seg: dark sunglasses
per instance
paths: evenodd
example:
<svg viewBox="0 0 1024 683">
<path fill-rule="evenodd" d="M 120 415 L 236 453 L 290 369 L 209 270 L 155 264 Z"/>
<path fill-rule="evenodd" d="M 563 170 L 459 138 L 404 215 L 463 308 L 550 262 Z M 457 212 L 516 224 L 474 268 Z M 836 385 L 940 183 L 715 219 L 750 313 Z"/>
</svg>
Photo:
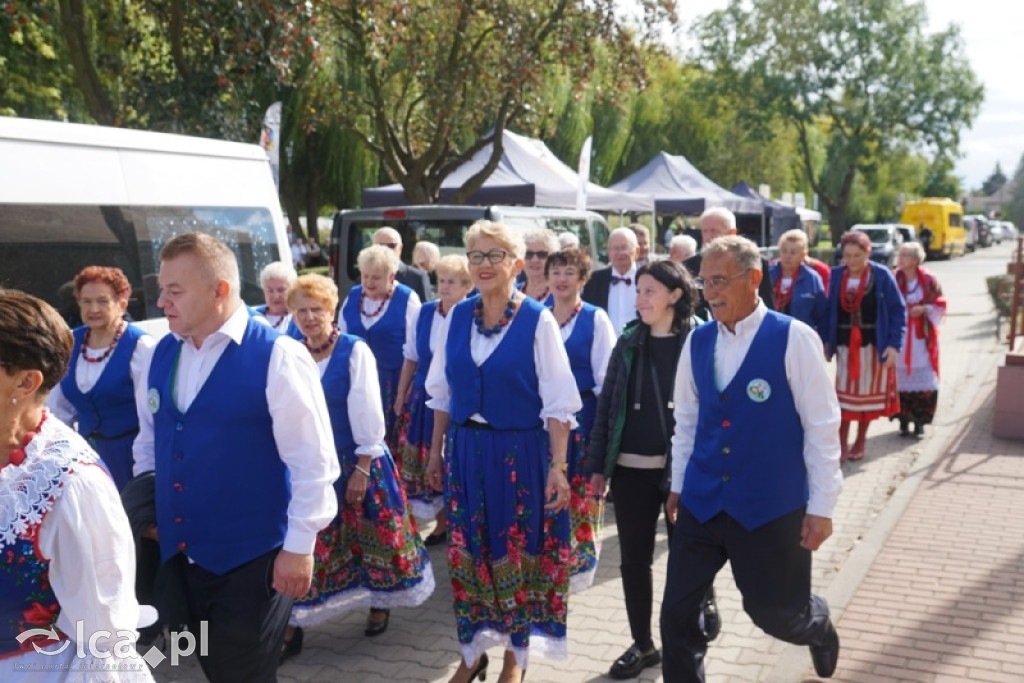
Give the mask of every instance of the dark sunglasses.
<svg viewBox="0 0 1024 683">
<path fill-rule="evenodd" d="M 527 250 L 525 253 L 525 260 L 529 260 L 534 258 L 538 258 L 546 260 L 550 252 L 546 251 L 535 251 Z"/>
</svg>

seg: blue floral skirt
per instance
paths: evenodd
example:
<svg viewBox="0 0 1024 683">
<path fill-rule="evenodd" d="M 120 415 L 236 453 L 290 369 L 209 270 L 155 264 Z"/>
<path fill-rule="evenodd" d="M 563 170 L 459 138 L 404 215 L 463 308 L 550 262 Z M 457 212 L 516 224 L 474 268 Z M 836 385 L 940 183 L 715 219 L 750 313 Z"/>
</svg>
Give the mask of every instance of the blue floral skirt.
<svg viewBox="0 0 1024 683">
<path fill-rule="evenodd" d="M 434 413 L 426 404 L 429 398 L 423 386 L 414 385 L 408 401 L 405 425 L 401 474 L 412 513 L 419 520 L 432 521 L 443 508 L 443 495 L 431 487 L 426 477 L 431 443 L 433 435 Z"/>
<path fill-rule="evenodd" d="M 466 665 L 473 663 L 486 649 L 499 645 L 514 652 L 519 667 L 527 668 L 530 653 L 549 658 L 566 658 L 566 625 L 570 559 L 568 510 L 557 513 L 544 511 L 544 492 L 550 460 L 548 433 L 542 429 L 515 431 L 453 427 L 449 435 L 450 452 L 445 462 L 445 498 L 449 536 L 448 557 L 458 638 Z"/>
<path fill-rule="evenodd" d="M 372 460 L 366 496 L 360 506 L 346 505 L 344 493 L 357 460 L 353 449 L 341 462 L 342 476 L 335 485 L 339 503 L 339 515 L 318 534 L 314 551 L 314 565 L 312 585 L 308 594 L 294 603 L 290 623 L 297 626 L 312 626 L 349 611 L 370 608 L 414 607 L 422 604 L 434 591 L 434 579 L 428 555 L 420 539 L 415 521 L 410 514 L 394 462 L 389 454 Z"/>
<path fill-rule="evenodd" d="M 570 433 L 567 458 L 568 470 L 567 476 L 570 486 L 570 522 L 571 526 L 570 547 L 571 551 L 570 572 L 570 591 L 574 593 L 584 590 L 592 585 L 599 559 L 604 515 L 604 500 L 592 494 L 589 484 L 590 477 L 586 468 L 590 437 L 596 414 L 597 398 L 592 395 L 583 400 L 583 408 L 576 415 L 578 427 Z"/>
</svg>

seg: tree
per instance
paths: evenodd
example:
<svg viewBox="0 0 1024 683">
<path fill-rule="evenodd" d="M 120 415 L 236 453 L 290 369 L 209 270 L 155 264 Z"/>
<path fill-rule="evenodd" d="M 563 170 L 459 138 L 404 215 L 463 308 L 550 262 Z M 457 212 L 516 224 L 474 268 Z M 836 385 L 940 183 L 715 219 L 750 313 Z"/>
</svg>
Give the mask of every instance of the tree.
<svg viewBox="0 0 1024 683">
<path fill-rule="evenodd" d="M 1002 172 L 1000 163 L 998 161 L 993 172 L 983 183 L 982 188 L 982 193 L 986 196 L 991 196 L 1004 186 L 1007 181 L 1006 175 Z"/>
<path fill-rule="evenodd" d="M 1019 227 L 1024 228 L 1024 155 L 1022 155 L 1013 178 L 1013 186 L 1010 200 L 1007 209 L 1007 218 Z"/>
<path fill-rule="evenodd" d="M 927 18 L 922 4 L 897 0 L 846 3 L 841 0 L 732 0 L 726 9 L 712 13 L 697 25 L 700 59 L 713 70 L 718 86 L 741 97 L 746 115 L 760 122 L 779 118 L 795 128 L 808 180 L 828 212 L 834 240 L 847 228 L 850 197 L 858 174 L 867 171 L 872 159 L 899 145 L 934 150 L 936 155 L 956 155 L 961 130 L 974 120 L 984 93 L 965 56 L 963 41 L 956 25 L 929 36 L 923 33 Z M 816 133 L 825 137 L 828 152 L 823 163 L 815 163 L 811 142 Z"/>
<path fill-rule="evenodd" d="M 455 201 L 465 200 L 496 167 L 502 153 L 501 134 L 513 124 L 521 131 L 534 132 L 557 115 L 544 99 L 557 79 L 566 79 L 575 94 L 590 88 L 642 87 L 644 70 L 636 45 L 654 36 L 664 19 L 674 20 L 670 0 L 644 0 L 638 3 L 645 13 L 641 28 L 630 29 L 616 18 L 614 0 L 497 0 L 485 3 L 466 0 L 417 0 L 410 2 L 376 3 L 361 0 L 338 0 L 321 4 L 335 41 L 326 67 L 334 69 L 338 86 L 330 111 L 378 157 L 384 173 L 402 185 L 412 202 L 429 203 L 438 199 L 442 182 L 454 169 L 490 144 L 494 145 L 486 167 L 462 187 Z M 599 45 L 607 47 L 618 65 L 613 82 L 595 84 L 593 80 Z"/>
</svg>

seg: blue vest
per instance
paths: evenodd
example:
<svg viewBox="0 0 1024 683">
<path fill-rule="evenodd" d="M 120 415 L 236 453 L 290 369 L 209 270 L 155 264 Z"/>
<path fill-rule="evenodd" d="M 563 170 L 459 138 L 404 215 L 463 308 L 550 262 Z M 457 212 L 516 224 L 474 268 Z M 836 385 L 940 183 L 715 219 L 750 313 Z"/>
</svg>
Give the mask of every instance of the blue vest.
<svg viewBox="0 0 1024 683">
<path fill-rule="evenodd" d="M 148 401 L 154 420 L 157 520 L 163 561 L 182 551 L 202 567 L 220 575 L 282 545 L 287 527 L 287 508 L 290 497 L 289 474 L 277 450 L 266 394 L 268 369 L 274 344 L 279 334 L 266 325 L 249 318 L 241 344 L 230 342 L 187 411 L 183 414 L 175 407 L 173 385 L 181 343 L 170 334 L 163 338 L 155 350 L 150 371 Z"/>
<path fill-rule="evenodd" d="M 355 444 L 350 422 L 348 418 L 348 397 L 350 389 L 350 360 L 353 347 L 360 339 L 354 335 L 342 334 L 338 338 L 326 369 L 321 378 L 336 448 L 339 454 L 354 449 Z"/>
<path fill-rule="evenodd" d="M 348 333 L 364 339 L 368 343 L 380 370 L 392 370 L 399 369 L 404 361 L 402 350 L 405 339 L 405 318 L 408 299 L 412 289 L 396 282 L 391 300 L 381 319 L 368 329 L 363 326 L 359 310 L 362 286 L 357 285 L 351 289 L 342 314 Z"/>
<path fill-rule="evenodd" d="M 591 359 L 591 353 L 594 337 L 594 318 L 597 307 L 584 302 L 581 311 L 577 314 L 572 333 L 566 341 L 565 345 L 573 375 L 579 392 L 583 392 L 594 389 L 596 385 Z"/>
<path fill-rule="evenodd" d="M 288 336 L 299 341 L 301 341 L 305 338 L 292 315 L 287 326 L 286 330 L 279 331 Z M 263 304 L 251 309 L 260 315 L 265 317 L 267 308 L 267 304 Z"/>
<path fill-rule="evenodd" d="M 749 531 L 804 506 L 808 499 L 808 479 L 803 457 L 804 434 L 787 379 L 785 365 L 790 318 L 769 310 L 737 372 L 728 386 L 720 390 L 715 385 L 713 358 L 718 331 L 717 324 L 702 325 L 691 333 L 691 357 L 694 379 L 700 401 L 694 450 L 685 471 L 681 502 L 703 524 L 723 510 Z"/>
<path fill-rule="evenodd" d="M 86 394 L 79 390 L 75 377 L 77 363 L 81 361 L 81 350 L 87 326 L 78 327 L 73 331 L 74 343 L 69 369 L 60 384 L 63 394 L 76 410 L 78 422 L 78 432 L 87 437 L 94 435 L 108 439 L 128 435 L 139 430 L 135 403 L 134 386 L 130 370 L 130 363 L 139 338 L 146 334 L 143 330 L 129 323 L 94 387 Z"/>
<path fill-rule="evenodd" d="M 534 357 L 534 341 L 539 317 L 544 308 L 540 303 L 526 298 L 494 352 L 479 367 L 472 359 L 470 343 L 473 327 L 473 304 L 479 297 L 473 297 L 455 306 L 451 312 L 452 319 L 445 347 L 446 375 L 451 392 L 450 411 L 454 424 L 466 422 L 473 415 L 479 413 L 494 429 L 519 430 L 542 428 L 540 415 L 543 405 L 539 392 Z"/>
<path fill-rule="evenodd" d="M 416 327 L 416 350 L 418 357 L 417 367 L 412 386 L 419 387 L 425 386 L 426 379 L 433 355 L 430 346 L 430 333 L 439 300 L 428 302 L 421 307 Z"/>
</svg>

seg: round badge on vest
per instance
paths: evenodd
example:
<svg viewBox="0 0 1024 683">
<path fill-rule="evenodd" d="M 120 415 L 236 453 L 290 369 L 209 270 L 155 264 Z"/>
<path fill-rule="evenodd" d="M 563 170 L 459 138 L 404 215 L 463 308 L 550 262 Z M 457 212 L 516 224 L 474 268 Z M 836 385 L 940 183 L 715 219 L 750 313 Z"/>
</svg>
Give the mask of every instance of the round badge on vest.
<svg viewBox="0 0 1024 683">
<path fill-rule="evenodd" d="M 152 387 L 148 390 L 147 397 L 147 404 L 150 412 L 154 414 L 157 413 L 160 407 L 160 398 L 158 388 Z"/>
<path fill-rule="evenodd" d="M 748 397 L 755 402 L 762 403 L 768 400 L 771 394 L 771 388 L 768 382 L 760 377 L 749 382 L 746 389 Z"/>
</svg>

